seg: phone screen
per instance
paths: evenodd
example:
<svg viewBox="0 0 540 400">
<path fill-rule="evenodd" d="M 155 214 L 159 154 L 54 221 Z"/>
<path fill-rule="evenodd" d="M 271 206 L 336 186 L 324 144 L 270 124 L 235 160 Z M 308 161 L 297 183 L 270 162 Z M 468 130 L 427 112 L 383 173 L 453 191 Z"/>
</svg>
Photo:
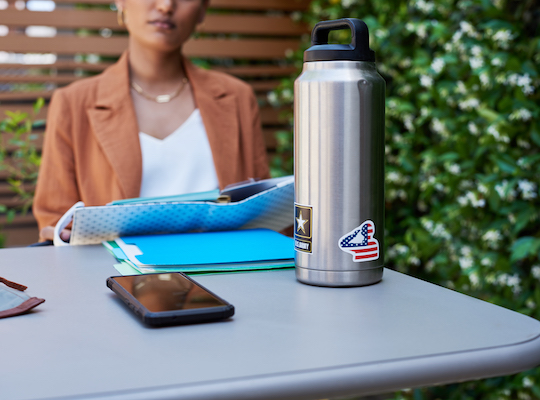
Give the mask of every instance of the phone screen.
<svg viewBox="0 0 540 400">
<path fill-rule="evenodd" d="M 114 277 L 113 279 L 143 305 L 149 312 L 157 312 L 181 310 L 196 309 L 226 306 L 227 304 L 192 281 L 179 273 L 161 273 L 157 274 Z"/>
</svg>

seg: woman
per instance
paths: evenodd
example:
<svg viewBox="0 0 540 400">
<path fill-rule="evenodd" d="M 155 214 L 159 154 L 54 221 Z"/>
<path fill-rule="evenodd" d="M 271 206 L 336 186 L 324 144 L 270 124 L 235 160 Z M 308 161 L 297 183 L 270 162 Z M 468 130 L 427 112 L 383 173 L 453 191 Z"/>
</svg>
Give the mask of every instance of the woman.
<svg viewBox="0 0 540 400">
<path fill-rule="evenodd" d="M 49 110 L 42 163 L 40 169 L 33 209 L 43 240 L 52 239 L 54 225 L 65 211 L 81 199 L 87 206 L 102 205 L 117 199 L 174 194 L 210 190 L 250 178 L 268 178 L 269 174 L 257 103 L 251 88 L 246 84 L 225 74 L 197 69 L 181 55 L 182 46 L 205 16 L 208 0 L 117 0 L 119 21 L 125 24 L 129 34 L 128 49 L 115 64 L 97 76 L 81 80 L 54 92 Z M 69 237 L 69 231 L 63 231 L 61 237 L 66 241 Z"/>
</svg>

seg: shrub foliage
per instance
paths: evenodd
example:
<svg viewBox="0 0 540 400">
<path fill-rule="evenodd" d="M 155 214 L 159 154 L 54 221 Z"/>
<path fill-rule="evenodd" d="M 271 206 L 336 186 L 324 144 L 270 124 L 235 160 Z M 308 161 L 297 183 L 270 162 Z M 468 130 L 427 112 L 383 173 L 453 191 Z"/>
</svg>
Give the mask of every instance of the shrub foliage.
<svg viewBox="0 0 540 400">
<path fill-rule="evenodd" d="M 312 25 L 321 20 L 351 17 L 363 19 L 369 27 L 371 48 L 376 52 L 377 66 L 387 83 L 386 116 L 386 263 L 390 267 L 509 308 L 540 319 L 540 206 L 539 195 L 540 159 L 540 97 L 539 93 L 540 37 L 540 5 L 534 0 L 511 1 L 499 0 L 314 0 L 308 13 L 302 17 Z M 540 373 L 537 369 L 508 377 L 399 393 L 396 398 L 433 399 L 521 399 L 540 398 Z M 274 174 L 292 172 L 290 159 L 292 132 L 278 132 L 280 156 L 273 163 Z M 291 102 L 293 77 L 269 97 L 274 104 Z M 340 31 L 335 39 L 348 41 L 347 33 Z M 300 51 L 295 57 L 300 66 L 302 55 Z"/>
</svg>

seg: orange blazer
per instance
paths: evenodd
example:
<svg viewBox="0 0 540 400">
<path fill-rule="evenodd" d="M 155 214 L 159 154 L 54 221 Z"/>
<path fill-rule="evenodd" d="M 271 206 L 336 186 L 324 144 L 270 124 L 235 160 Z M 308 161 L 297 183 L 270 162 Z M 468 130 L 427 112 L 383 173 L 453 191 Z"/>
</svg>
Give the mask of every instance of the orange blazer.
<svg viewBox="0 0 540 400">
<path fill-rule="evenodd" d="M 56 90 L 52 97 L 48 113 L 43 153 L 32 211 L 38 222 L 39 228 L 55 224 L 64 213 L 76 202 L 80 200 L 88 206 L 103 205 L 114 200 L 139 197 L 142 174 L 142 158 L 139 140 L 139 130 L 130 92 L 127 51 L 117 62 L 99 75 L 78 81 L 64 88 Z M 196 105 L 200 111 L 212 152 L 220 187 L 251 178 L 269 178 L 269 172 L 257 101 L 250 86 L 235 78 L 219 72 L 203 70 L 185 60 L 185 70 L 193 91 Z"/>
</svg>

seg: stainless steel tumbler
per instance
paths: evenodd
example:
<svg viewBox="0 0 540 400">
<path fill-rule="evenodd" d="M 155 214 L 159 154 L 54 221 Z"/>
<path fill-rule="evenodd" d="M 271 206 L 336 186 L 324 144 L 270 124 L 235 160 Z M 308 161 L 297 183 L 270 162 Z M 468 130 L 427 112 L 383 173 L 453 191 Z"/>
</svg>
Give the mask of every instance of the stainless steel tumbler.
<svg viewBox="0 0 540 400">
<path fill-rule="evenodd" d="M 303 71 L 294 84 L 294 161 L 295 183 L 295 222 L 294 227 L 296 278 L 303 283 L 322 286 L 360 286 L 376 283 L 382 279 L 384 259 L 384 163 L 385 81 L 376 70 L 374 53 L 369 47 L 368 28 L 363 21 L 356 19 L 342 19 L 317 23 L 312 32 L 312 46 L 305 51 Z M 327 44 L 330 30 L 351 29 L 351 44 Z"/>
</svg>

